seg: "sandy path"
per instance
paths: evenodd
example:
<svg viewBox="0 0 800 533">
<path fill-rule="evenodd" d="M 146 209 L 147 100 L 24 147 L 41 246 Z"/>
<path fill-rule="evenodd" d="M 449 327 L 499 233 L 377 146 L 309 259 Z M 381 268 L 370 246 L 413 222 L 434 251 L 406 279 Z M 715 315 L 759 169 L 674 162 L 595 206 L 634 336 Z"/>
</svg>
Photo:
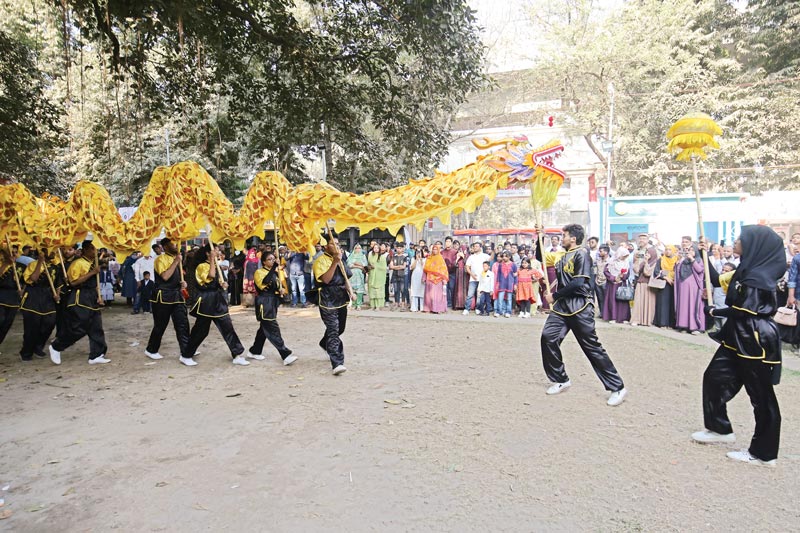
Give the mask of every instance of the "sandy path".
<svg viewBox="0 0 800 533">
<path fill-rule="evenodd" d="M 152 318 L 130 315 L 120 306 L 104 314 L 112 364 L 90 367 L 85 363 L 86 340 L 64 353 L 60 368 L 40 359 L 24 366 L 16 357 L 21 335 L 21 321 L 3 345 L 0 360 L 0 486 L 9 518 L 0 521 L 0 529 L 23 531 L 302 531 L 325 530 L 370 531 L 655 531 L 796 529 L 800 519 L 795 499 L 800 490 L 799 372 L 787 370 L 778 392 L 783 414 L 782 450 L 777 470 L 752 467 L 727 460 L 723 453 L 738 446 L 703 446 L 690 443 L 688 433 L 701 427 L 700 380 L 712 350 L 701 340 L 683 335 L 660 335 L 647 328 L 600 325 L 600 334 L 632 393 L 619 409 L 605 406 L 606 394 L 571 337 L 563 345 L 573 386 L 566 394 L 548 398 L 537 345 L 543 319 L 530 320 L 360 312 L 351 316 L 345 336 L 348 373 L 332 378 L 327 357 L 315 345 L 323 330 L 315 309 L 280 311 L 285 340 L 301 359 L 291 368 L 281 366 L 271 346 L 269 359 L 244 368 L 232 366 L 219 335 L 213 328 L 196 368 L 179 366 L 170 329 L 161 351 L 167 358 L 152 365 L 142 354 Z M 750 404 L 743 392 L 728 408 L 742 447 L 749 441 L 753 426 Z M 250 310 L 233 313 L 236 328 L 247 348 L 257 326 Z"/>
</svg>

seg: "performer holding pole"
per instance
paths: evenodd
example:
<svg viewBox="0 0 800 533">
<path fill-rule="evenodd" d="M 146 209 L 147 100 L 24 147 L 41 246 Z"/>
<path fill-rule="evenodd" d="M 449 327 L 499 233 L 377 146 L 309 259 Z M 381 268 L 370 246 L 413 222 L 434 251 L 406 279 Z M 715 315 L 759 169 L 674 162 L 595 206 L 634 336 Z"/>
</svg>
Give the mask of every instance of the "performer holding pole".
<svg viewBox="0 0 800 533">
<path fill-rule="evenodd" d="M 744 387 L 750 399 L 755 417 L 755 428 L 749 448 L 726 453 L 729 458 L 760 466 L 775 466 L 779 449 L 781 418 L 778 402 L 773 387 L 779 383 L 781 370 L 781 342 L 778 329 L 772 317 L 778 308 L 776 292 L 777 282 L 786 271 L 786 265 L 783 241 L 773 230 L 765 226 L 750 225 L 742 227 L 741 236 L 734 242 L 734 253 L 740 256 L 741 261 L 729 282 L 724 309 L 716 309 L 709 302 L 704 311 L 713 319 L 719 317 L 727 319 L 721 329 L 711 336 L 720 344 L 703 376 L 702 403 L 705 429 L 691 434 L 694 441 L 702 443 L 734 443 L 736 438 L 725 406 Z M 713 268 L 711 273 L 713 286 L 723 286 L 719 275 Z M 706 243 L 701 241 L 700 246 L 706 248 Z"/>
<path fill-rule="evenodd" d="M 69 282 L 73 290 L 68 297 L 66 305 L 67 311 L 64 325 L 49 347 L 50 357 L 54 364 L 61 364 L 61 352 L 85 336 L 89 336 L 89 364 L 103 364 L 111 361 L 105 357 L 107 350 L 102 323 L 99 301 L 99 267 L 97 261 L 97 252 L 92 241 L 84 240 L 82 247 L 82 256 L 72 263 L 67 273 Z"/>
<path fill-rule="evenodd" d="M 611 394 L 607 402 L 608 406 L 618 406 L 624 401 L 627 391 L 619 374 L 597 336 L 594 317 L 594 299 L 590 281 L 592 262 L 588 249 L 581 245 L 584 238 L 584 228 L 574 223 L 563 227 L 563 245 L 568 252 L 556 263 L 556 272 L 559 288 L 554 294 L 546 293 L 545 297 L 552 307 L 541 334 L 541 350 L 544 369 L 548 379 L 554 384 L 546 390 L 548 395 L 558 394 L 570 387 L 572 383 L 566 373 L 560 346 L 568 332 L 572 331 L 579 345 L 590 362 L 596 374 L 604 386 Z"/>
<path fill-rule="evenodd" d="M 180 350 L 179 361 L 188 366 L 193 366 L 197 363 L 193 359 L 194 353 L 187 352 L 188 348 L 190 330 L 185 297 L 186 283 L 183 278 L 182 256 L 177 246 L 168 238 L 164 238 L 160 242 L 164 252 L 155 259 L 154 266 L 154 272 L 155 287 L 151 301 L 154 324 L 144 353 L 149 359 L 158 360 L 163 358 L 159 351 L 163 336 L 171 319 Z"/>
<path fill-rule="evenodd" d="M 56 324 L 56 306 L 59 300 L 59 295 L 53 284 L 50 270 L 55 268 L 51 264 L 46 250 L 42 250 L 37 261 L 30 263 L 25 270 L 23 277 L 26 285 L 21 302 L 20 309 L 23 319 L 23 341 L 20 352 L 20 356 L 23 361 L 31 361 L 34 354 L 42 358 L 46 357 L 44 350 L 45 344 L 49 338 Z"/>
<path fill-rule="evenodd" d="M 275 254 L 270 252 L 265 252 L 261 259 L 261 267 L 255 272 L 254 279 L 257 295 L 255 305 L 255 311 L 259 326 L 253 345 L 248 352 L 247 357 L 258 360 L 266 359 L 262 353 L 264 344 L 267 339 L 277 350 L 282 359 L 285 366 L 291 365 L 298 359 L 285 344 L 282 338 L 280 328 L 277 321 L 277 311 L 285 291 L 279 280 L 277 261 Z"/>
<path fill-rule="evenodd" d="M 348 303 L 356 298 L 350 289 L 348 279 L 350 275 L 349 268 L 342 262 L 342 253 L 338 245 L 338 240 L 335 234 L 328 227 L 327 241 L 324 248 L 324 253 L 313 264 L 313 274 L 320 287 L 319 292 L 319 312 L 325 328 L 325 333 L 318 345 L 326 351 L 330 359 L 334 375 L 339 375 L 347 370 L 344 364 L 344 347 L 340 336 L 344 333 L 346 325 Z"/>
<path fill-rule="evenodd" d="M 246 366 L 250 364 L 243 355 L 244 349 L 233 327 L 224 293 L 227 284 L 219 281 L 215 252 L 209 238 L 209 244 L 197 250 L 194 257 L 195 275 L 198 285 L 199 292 L 189 314 L 197 318 L 190 332 L 189 343 L 186 354 L 194 354 L 199 346 L 208 335 L 211 323 L 214 323 L 231 351 L 232 361 L 234 365 Z M 195 359 L 187 358 L 196 364 Z M 182 361 L 189 366 L 194 366 L 189 363 Z"/>
<path fill-rule="evenodd" d="M 55 328 L 56 332 L 55 336 L 58 337 L 65 323 L 67 314 L 66 305 L 71 288 L 68 279 L 67 272 L 74 259 L 75 251 L 75 247 L 64 247 L 63 252 L 61 248 L 57 248 L 59 259 L 61 266 L 60 270 L 56 272 L 56 277 L 55 284 L 59 292 L 59 298 L 56 302 L 56 324 Z"/>
</svg>

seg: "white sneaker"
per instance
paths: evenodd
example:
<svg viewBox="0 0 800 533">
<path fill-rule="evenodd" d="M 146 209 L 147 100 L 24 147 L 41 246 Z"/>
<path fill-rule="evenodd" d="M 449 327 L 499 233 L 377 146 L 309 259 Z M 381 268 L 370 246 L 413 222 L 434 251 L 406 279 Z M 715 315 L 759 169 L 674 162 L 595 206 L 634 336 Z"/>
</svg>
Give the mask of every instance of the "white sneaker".
<svg viewBox="0 0 800 533">
<path fill-rule="evenodd" d="M 511 316 L 511 314 L 509 313 L 505 313 L 504 316 L 506 318 L 510 318 Z"/>
<path fill-rule="evenodd" d="M 157 353 L 151 353 L 146 350 L 144 351 L 145 355 L 149 358 L 153 360 L 158 360 L 163 359 L 163 356 L 159 354 L 161 353 L 155 352 Z"/>
<path fill-rule="evenodd" d="M 283 365 L 285 366 L 289 366 L 291 365 L 299 359 L 296 355 L 288 355 L 287 358 L 283 360 Z"/>
<path fill-rule="evenodd" d="M 101 355 L 93 359 L 89 359 L 88 362 L 90 365 L 101 364 L 109 363 L 112 361 L 109 359 L 105 358 L 105 354 L 101 354 Z"/>
<path fill-rule="evenodd" d="M 53 363 L 57 365 L 61 365 L 61 354 L 53 348 L 52 343 L 49 347 L 50 358 Z"/>
<path fill-rule="evenodd" d="M 261 354 L 255 354 L 249 351 L 248 351 L 246 355 L 247 358 L 249 358 L 257 360 L 264 360 L 265 358 L 266 357 Z"/>
<path fill-rule="evenodd" d="M 627 390 L 628 389 L 624 388 L 618 391 L 612 392 L 607 402 L 607 405 L 612 406 L 617 406 L 621 404 L 624 400 L 627 395 Z"/>
<path fill-rule="evenodd" d="M 500 317 L 500 314 L 496 312 L 494 314 L 495 317 Z"/>
<path fill-rule="evenodd" d="M 721 434 L 705 429 L 704 430 L 695 432 L 691 435 L 693 440 L 699 443 L 733 443 L 736 439 L 734 433 L 726 434 Z"/>
<path fill-rule="evenodd" d="M 469 315 L 469 310 L 465 309 L 462 313 L 462 315 Z"/>
<path fill-rule="evenodd" d="M 188 358 L 180 357 L 179 359 L 180 363 L 181 363 L 187 366 L 196 366 L 198 363 L 192 358 Z"/>
<path fill-rule="evenodd" d="M 234 365 L 247 366 L 250 364 L 243 355 L 240 355 L 233 358 L 232 362 Z"/>
<path fill-rule="evenodd" d="M 343 365 L 337 365 L 333 370 L 333 375 L 338 375 L 343 373 L 347 371 L 346 367 Z"/>
<path fill-rule="evenodd" d="M 547 395 L 553 395 L 558 394 L 562 392 L 571 386 L 571 381 L 569 380 L 563 383 L 555 383 L 548 388 L 546 392 Z"/>
<path fill-rule="evenodd" d="M 729 452 L 726 454 L 729 458 L 740 461 L 760 466 L 775 467 L 777 464 L 777 460 L 775 459 L 768 461 L 764 461 L 757 458 L 751 455 L 748 449 L 741 449 L 743 450 Z"/>
</svg>

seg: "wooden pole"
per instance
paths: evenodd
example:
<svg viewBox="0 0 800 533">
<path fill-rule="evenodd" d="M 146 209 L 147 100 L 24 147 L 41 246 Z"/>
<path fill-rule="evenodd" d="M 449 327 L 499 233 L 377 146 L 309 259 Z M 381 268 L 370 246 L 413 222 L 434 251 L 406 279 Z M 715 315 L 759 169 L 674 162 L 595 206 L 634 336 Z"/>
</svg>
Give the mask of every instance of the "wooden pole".
<svg viewBox="0 0 800 533">
<path fill-rule="evenodd" d="M 55 301 L 58 302 L 60 298 L 54 286 L 53 280 L 48 268 L 49 258 L 45 252 L 44 272 L 49 284 Z M 44 252 L 44 250 L 41 251 Z M 99 291 L 99 286 L 98 289 Z"/>
<path fill-rule="evenodd" d="M 95 253 L 94 264 L 97 271 L 96 276 L 97 289 L 98 297 L 97 304 L 103 306 L 104 304 L 101 294 L 100 282 L 99 269 L 99 257 L 97 248 L 95 246 Z"/>
<path fill-rule="evenodd" d="M 67 284 L 68 282 L 67 273 L 63 256 L 60 246 L 57 249 L 63 276 L 64 276 L 64 283 Z"/>
<path fill-rule="evenodd" d="M 17 260 L 13 257 L 12 250 L 10 240 L 7 233 L 5 236 L 9 255 L 11 259 L 11 266 L 18 291 L 21 294 L 22 291 L 18 273 L 15 264 Z"/>
<path fill-rule="evenodd" d="M 702 210 L 699 189 L 699 183 L 695 156 L 692 157 L 693 173 L 693 186 L 695 195 L 698 218 L 699 230 L 699 237 L 701 241 L 705 243 L 704 227 L 702 214 Z M 706 292 L 707 300 L 706 305 L 713 305 L 712 286 L 710 276 L 708 254 L 708 249 L 701 251 L 703 257 L 705 278 Z"/>
<path fill-rule="evenodd" d="M 220 284 L 224 283 L 221 272 L 217 264 L 216 259 L 216 251 L 209 232 L 208 237 L 208 242 L 211 250 L 210 251 L 210 255 L 209 259 L 213 258 L 216 272 L 218 281 Z"/>
<path fill-rule="evenodd" d="M 539 211 L 534 205 L 534 211 L 536 222 L 538 227 L 537 234 L 538 234 L 539 248 L 541 252 L 542 262 L 542 269 L 543 269 L 545 285 L 547 294 L 551 294 L 551 288 L 547 268 L 546 252 L 544 246 L 544 228 L 542 224 L 542 219 Z"/>
<path fill-rule="evenodd" d="M 356 298 L 345 270 L 344 266 L 340 259 L 339 266 L 342 274 L 345 280 L 347 290 L 351 300 L 353 302 Z M 333 239 L 333 234 L 331 229 L 327 221 L 326 221 L 325 225 L 327 230 L 329 239 Z M 341 249 L 337 245 L 337 250 L 341 253 Z"/>
</svg>

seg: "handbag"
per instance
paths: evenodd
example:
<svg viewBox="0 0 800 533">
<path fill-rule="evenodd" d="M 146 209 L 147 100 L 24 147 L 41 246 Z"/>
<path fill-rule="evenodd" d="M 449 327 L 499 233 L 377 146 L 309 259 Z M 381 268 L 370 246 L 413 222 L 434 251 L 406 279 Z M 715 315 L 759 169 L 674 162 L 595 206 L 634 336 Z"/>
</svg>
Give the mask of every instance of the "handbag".
<svg viewBox="0 0 800 533">
<path fill-rule="evenodd" d="M 797 309 L 794 307 L 779 307 L 774 317 L 775 323 L 781 325 L 791 327 L 795 327 L 797 324 Z"/>
<path fill-rule="evenodd" d="M 621 301 L 630 301 L 634 299 L 634 287 L 627 281 L 626 281 L 618 287 L 617 287 L 615 295 L 616 300 Z"/>
<path fill-rule="evenodd" d="M 654 276 L 651 276 L 648 282 L 648 287 L 656 289 L 664 289 L 666 285 L 666 279 Z"/>
</svg>

